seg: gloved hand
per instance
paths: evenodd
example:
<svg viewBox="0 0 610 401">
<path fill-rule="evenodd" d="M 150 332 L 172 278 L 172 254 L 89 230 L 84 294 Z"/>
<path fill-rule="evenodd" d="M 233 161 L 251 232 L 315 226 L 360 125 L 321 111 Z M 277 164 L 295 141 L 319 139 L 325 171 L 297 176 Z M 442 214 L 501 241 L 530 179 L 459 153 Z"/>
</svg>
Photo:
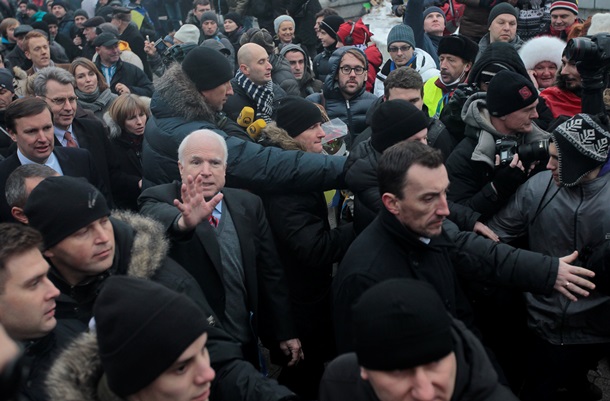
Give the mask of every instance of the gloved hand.
<svg viewBox="0 0 610 401">
<path fill-rule="evenodd" d="M 500 199 L 506 199 L 516 192 L 517 188 L 527 180 L 528 176 L 526 172 L 522 168 L 522 166 L 515 164 L 514 161 L 509 165 L 501 166 L 496 171 L 492 183 Z"/>
<path fill-rule="evenodd" d="M 406 5 L 402 4 L 400 5 L 399 5 L 395 8 L 394 13 L 396 16 L 401 17 L 404 15 L 406 9 Z"/>
</svg>

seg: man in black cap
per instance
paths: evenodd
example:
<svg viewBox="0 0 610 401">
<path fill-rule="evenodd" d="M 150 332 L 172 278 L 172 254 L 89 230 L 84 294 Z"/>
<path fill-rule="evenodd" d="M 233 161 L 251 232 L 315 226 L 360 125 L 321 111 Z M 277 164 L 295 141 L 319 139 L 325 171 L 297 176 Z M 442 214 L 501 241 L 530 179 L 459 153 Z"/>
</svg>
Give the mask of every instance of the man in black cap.
<svg viewBox="0 0 610 401">
<path fill-rule="evenodd" d="M 448 314 L 438 294 L 430 284 L 414 279 L 389 279 L 366 290 L 352 308 L 354 340 L 354 352 L 343 355 L 334 360 L 327 368 L 320 387 L 320 401 L 329 401 L 344 399 L 355 401 L 449 400 L 494 401 L 517 401 L 517 397 L 507 388 L 498 382 L 498 377 L 481 343 L 462 323 Z"/>
<path fill-rule="evenodd" d="M 7 68 L 0 68 L 0 156 L 7 157 L 11 154 L 13 149 L 11 145 L 13 144 L 7 129 L 5 122 L 5 110 L 16 98 L 13 83 L 13 75 Z"/>
<path fill-rule="evenodd" d="M 59 32 L 65 35 L 69 38 L 74 38 L 77 29 L 75 25 L 72 10 L 68 11 L 70 7 L 62 0 L 55 0 L 51 8 L 51 13 L 58 19 L 58 24 Z"/>
<path fill-rule="evenodd" d="M 526 235 L 530 249 L 550 255 L 558 255 L 577 250 L 582 264 L 600 272 L 598 265 L 590 265 L 587 261 L 592 252 L 607 241 L 610 230 L 610 219 L 606 210 L 610 192 L 610 174 L 600 175 L 600 170 L 607 159 L 610 141 L 610 130 L 595 117 L 587 114 L 577 114 L 551 132 L 551 142 L 548 146 L 549 158 L 546 165 L 547 171 L 537 174 L 520 187 L 508 204 L 489 221 L 490 226 L 505 242 Z M 566 399 L 597 400 L 602 398 L 602 391 L 587 380 L 587 372 L 596 366 L 599 359 L 610 352 L 610 340 L 607 317 L 610 312 L 610 295 L 595 289 L 588 298 L 579 298 L 577 303 L 566 304 L 558 292 L 549 297 L 527 293 L 528 325 L 533 333 L 527 355 L 526 383 L 520 398 L 525 401 L 554 399 L 558 387 L 567 388 Z M 575 284 L 567 279 L 559 284 L 567 290 Z M 596 277 L 592 280 L 601 288 L 603 283 Z"/>
<path fill-rule="evenodd" d="M 272 349 L 278 347 L 289 356 L 288 367 L 296 364 L 302 357 L 301 345 L 296 333 L 290 309 L 289 293 L 283 266 L 280 261 L 264 210 L 261 199 L 246 191 L 225 188 L 227 152 L 224 138 L 210 130 L 197 130 L 187 136 L 180 145 L 178 153 L 181 180 L 147 189 L 140 196 L 139 203 L 142 214 L 161 222 L 166 233 L 172 241 L 170 255 L 195 277 L 216 314 L 229 334 L 242 345 L 247 358 L 255 365 L 258 361 L 258 335 Z"/>
<path fill-rule="evenodd" d="M 152 96 L 154 88 L 152 82 L 142 70 L 130 63 L 124 62 L 120 57 L 119 38 L 111 32 L 104 32 L 96 37 L 92 43 L 98 55 L 95 64 L 102 73 L 106 80 L 108 85 L 112 92 L 119 95 L 132 93 L 141 96 Z"/>
<path fill-rule="evenodd" d="M 144 49 L 145 43 L 144 38 L 135 24 L 131 23 L 132 18 L 130 8 L 118 7 L 113 9 L 111 23 L 119 30 L 119 39 L 128 43 L 130 48 L 141 60 L 144 66 L 144 71 L 149 80 L 152 80 L 152 71 L 148 63 Z M 148 97 L 152 95 L 144 95 Z"/>
<path fill-rule="evenodd" d="M 459 84 L 466 81 L 469 72 L 475 60 L 478 50 L 477 44 L 463 35 L 452 35 L 443 37 L 439 43 L 438 50 L 440 73 L 440 77 L 434 77 L 427 80 L 424 86 L 424 104 L 428 107 L 428 112 L 431 117 L 438 117 L 440 113 Z"/>
<path fill-rule="evenodd" d="M 513 141 L 515 145 L 532 144 L 549 138 L 548 134 L 540 129 L 532 120 L 537 119 L 538 92 L 531 80 L 518 73 L 506 70 L 502 70 L 491 79 L 487 92 L 486 99 L 476 96 L 470 96 L 463 107 L 462 115 L 467 127 L 467 135 L 454 150 L 447 161 L 447 168 L 452 186 L 448 198 L 455 202 L 465 205 L 482 214 L 484 218 L 488 218 L 501 208 L 521 184 L 526 181 L 530 172 L 530 164 L 536 160 L 521 160 L 515 151 L 508 156 L 501 154 L 500 149 L 503 145 L 498 145 L 495 141 Z"/>
<path fill-rule="evenodd" d="M 517 35 L 517 21 L 518 13 L 516 8 L 508 2 L 498 4 L 491 9 L 488 20 L 488 33 L 483 36 L 479 42 L 479 52 L 476 59 L 478 59 L 484 51 L 491 43 L 500 42 L 506 42 L 512 44 L 516 50 L 519 50 L 523 44 L 523 40 Z"/>
<path fill-rule="evenodd" d="M 82 45 L 82 56 L 92 60 L 94 55 L 96 54 L 96 50 L 93 41 L 98 37 L 98 31 L 97 27 L 106 21 L 100 16 L 96 16 L 89 19 L 83 23 L 83 37 L 86 39 Z"/>
<path fill-rule="evenodd" d="M 198 306 L 188 298 L 153 282 L 131 277 L 118 276 L 109 278 L 94 304 L 95 332 L 83 334 L 60 356 L 50 371 L 48 382 L 51 399 L 90 401 L 111 399 L 180 401 L 185 400 L 207 401 L 212 394 L 214 399 L 234 400 L 249 399 L 263 399 L 271 401 L 284 401 L 297 399 L 292 392 L 271 380 L 261 376 L 252 366 L 239 359 L 240 349 L 213 322 L 207 321 Z"/>
<path fill-rule="evenodd" d="M 313 61 L 313 70 L 315 78 L 325 82 L 326 76 L 331 73 L 331 67 L 329 61 L 333 53 L 337 48 L 337 44 L 339 40 L 337 33 L 340 26 L 346 21 L 338 15 L 330 15 L 325 17 L 319 25 L 319 29 L 317 35 L 324 50 L 317 55 L 316 55 Z"/>
<path fill-rule="evenodd" d="M 25 71 L 32 67 L 32 63 L 26 56 L 24 50 L 24 41 L 26 34 L 34 29 L 29 25 L 21 25 L 14 29 L 13 35 L 16 41 L 16 45 L 11 52 L 8 53 L 5 58 L 5 62 L 9 64 L 12 67 L 18 67 Z"/>
</svg>

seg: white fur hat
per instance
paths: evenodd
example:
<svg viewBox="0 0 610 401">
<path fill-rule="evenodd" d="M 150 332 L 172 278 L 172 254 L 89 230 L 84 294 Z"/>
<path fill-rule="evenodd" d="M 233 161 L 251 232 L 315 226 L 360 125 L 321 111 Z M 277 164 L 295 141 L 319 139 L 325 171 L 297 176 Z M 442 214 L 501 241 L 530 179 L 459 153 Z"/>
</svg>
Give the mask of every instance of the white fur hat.
<svg viewBox="0 0 610 401">
<path fill-rule="evenodd" d="M 541 37 L 536 37 L 524 43 L 524 44 L 519 51 L 519 54 L 524 63 L 525 67 L 529 70 L 533 69 L 535 65 L 543 61 L 550 61 L 556 64 L 558 69 L 562 64 L 562 54 L 567 42 L 555 37 L 543 36 Z"/>
<path fill-rule="evenodd" d="M 610 13 L 597 13 L 592 16 L 591 25 L 588 31 L 587 35 L 594 35 L 600 33 L 610 33 Z"/>
</svg>

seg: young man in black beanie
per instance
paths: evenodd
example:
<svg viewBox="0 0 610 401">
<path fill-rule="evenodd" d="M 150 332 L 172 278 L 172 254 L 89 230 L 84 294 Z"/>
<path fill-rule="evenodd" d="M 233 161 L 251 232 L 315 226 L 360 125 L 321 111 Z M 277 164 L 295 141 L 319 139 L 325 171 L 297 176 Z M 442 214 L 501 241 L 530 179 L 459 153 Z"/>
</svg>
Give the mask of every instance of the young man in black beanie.
<svg viewBox="0 0 610 401">
<path fill-rule="evenodd" d="M 83 401 L 108 400 L 207 401 L 211 394 L 217 399 L 235 400 L 248 399 L 291 400 L 295 398 L 288 390 L 263 377 L 239 377 L 240 366 L 230 345 L 226 340 L 219 341 L 219 330 L 206 321 L 197 305 L 189 298 L 150 281 L 124 276 L 110 277 L 100 293 L 94 307 L 95 328 L 93 332 L 81 335 L 58 359 L 51 369 L 47 382 L 51 399 L 62 400 L 70 399 Z M 241 380 L 250 380 L 250 391 L 243 393 L 240 385 L 235 385 Z"/>
<path fill-rule="evenodd" d="M 167 183 L 180 179 L 177 157 L 177 150 L 183 139 L 192 132 L 199 129 L 212 129 L 224 137 L 228 148 L 227 181 L 228 186 L 258 191 L 295 190 L 303 191 L 339 188 L 345 158 L 298 152 L 286 152 L 276 148 L 265 148 L 255 142 L 232 120 L 221 112 L 228 97 L 232 95 L 231 81 L 233 74 L 229 62 L 220 52 L 207 48 L 198 47 L 189 52 L 181 65 L 176 64 L 170 67 L 156 83 L 151 105 L 151 117 L 148 121 L 143 144 L 143 162 L 144 186 Z"/>
<path fill-rule="evenodd" d="M 548 151 L 550 156 L 546 164 L 547 170 L 536 175 L 523 184 L 505 207 L 488 222 L 504 242 L 527 235 L 530 249 L 550 255 L 558 255 L 577 250 L 583 265 L 593 250 L 600 248 L 608 239 L 610 220 L 607 210 L 607 200 L 610 196 L 610 174 L 599 175 L 607 159 L 610 141 L 610 130 L 595 117 L 587 114 L 577 114 L 552 131 Z M 610 353 L 610 339 L 607 328 L 610 300 L 608 294 L 595 289 L 589 298 L 579 298 L 577 303 L 566 304 L 559 293 L 548 296 L 525 293 L 528 312 L 528 324 L 531 334 L 527 356 L 526 382 L 520 397 L 524 401 L 554 399 L 558 387 L 567 388 L 566 399 L 597 400 L 602 398 L 602 391 L 587 379 L 588 370 L 595 368 L 600 358 Z M 572 287 L 576 283 L 566 279 L 560 283 L 562 292 Z M 596 277 L 591 280 L 599 286 L 603 283 Z M 591 269 L 600 272 L 595 264 Z"/>
<path fill-rule="evenodd" d="M 414 279 L 389 279 L 366 290 L 352 308 L 354 327 L 354 352 L 343 355 L 334 360 L 327 368 L 320 387 L 320 401 L 329 401 L 344 399 L 355 401 L 449 400 L 494 401 L 517 401 L 516 396 L 498 382 L 498 377 L 479 340 L 459 321 L 448 314 L 438 294 L 430 284 Z"/>
<path fill-rule="evenodd" d="M 532 121 L 539 117 L 536 108 L 538 101 L 538 92 L 531 80 L 518 73 L 506 70 L 502 70 L 491 79 L 487 92 L 486 99 L 475 96 L 470 97 L 463 107 L 462 114 L 468 130 L 473 130 L 477 135 L 467 135 L 451 154 L 447 161 L 447 168 L 452 185 L 449 199 L 470 207 L 487 218 L 499 210 L 522 183 L 526 181 L 530 172 L 530 166 L 535 160 L 520 160 L 518 154 L 500 163 L 497 159 L 498 151 L 495 144 L 497 140 L 514 140 L 518 145 L 534 143 L 548 139 L 549 135 L 543 131 Z"/>
<path fill-rule="evenodd" d="M 315 78 L 325 83 L 326 76 L 331 73 L 331 68 L 329 60 L 334 51 L 336 50 L 339 39 L 337 35 L 340 26 L 345 22 L 343 18 L 338 15 L 330 15 L 325 17 L 319 25 L 317 36 L 321 43 L 323 48 L 322 52 L 315 56 L 313 60 L 313 70 Z"/>
</svg>

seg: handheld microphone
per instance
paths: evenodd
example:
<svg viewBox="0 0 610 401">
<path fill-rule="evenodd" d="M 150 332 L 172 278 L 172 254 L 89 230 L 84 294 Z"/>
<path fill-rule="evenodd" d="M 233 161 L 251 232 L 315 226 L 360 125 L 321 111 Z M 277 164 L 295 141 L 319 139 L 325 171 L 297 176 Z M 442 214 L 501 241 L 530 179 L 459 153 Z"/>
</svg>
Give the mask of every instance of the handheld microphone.
<svg viewBox="0 0 610 401">
<path fill-rule="evenodd" d="M 262 119 L 258 119 L 255 121 L 246 128 L 246 130 L 250 136 L 252 138 L 256 141 L 258 141 L 262 131 L 266 126 L 266 122 Z"/>
<path fill-rule="evenodd" d="M 254 109 L 246 106 L 241 111 L 237 119 L 237 122 L 241 127 L 246 128 L 253 122 L 254 118 Z"/>
</svg>

